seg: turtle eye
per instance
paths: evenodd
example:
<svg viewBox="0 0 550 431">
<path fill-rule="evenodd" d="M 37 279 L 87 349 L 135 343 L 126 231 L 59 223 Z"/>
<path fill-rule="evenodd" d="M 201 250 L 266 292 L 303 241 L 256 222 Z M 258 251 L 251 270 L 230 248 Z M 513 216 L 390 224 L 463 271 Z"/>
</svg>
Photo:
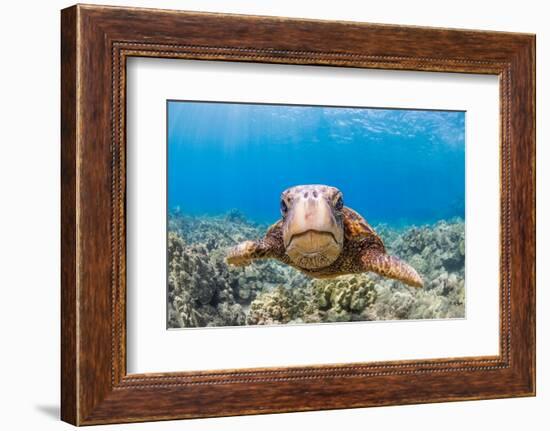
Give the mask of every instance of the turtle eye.
<svg viewBox="0 0 550 431">
<path fill-rule="evenodd" d="M 280 211 L 281 209 L 281 213 L 284 217 L 288 211 L 288 209 L 287 205 L 284 200 L 281 200 Z"/>
<path fill-rule="evenodd" d="M 343 199 L 341 195 L 340 195 L 337 200 L 335 204 L 335 209 L 340 210 L 343 208 Z"/>
</svg>

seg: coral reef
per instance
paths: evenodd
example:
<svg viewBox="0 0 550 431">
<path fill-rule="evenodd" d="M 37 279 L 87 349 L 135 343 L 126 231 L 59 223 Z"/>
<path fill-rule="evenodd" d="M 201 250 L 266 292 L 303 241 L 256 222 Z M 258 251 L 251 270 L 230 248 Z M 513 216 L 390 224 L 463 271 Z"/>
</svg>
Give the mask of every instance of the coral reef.
<svg viewBox="0 0 550 431">
<path fill-rule="evenodd" d="M 241 325 L 245 323 L 245 314 L 239 305 L 235 303 L 233 292 L 234 281 L 228 268 L 223 261 L 223 256 L 218 253 L 209 253 L 207 247 L 202 244 L 196 244 L 186 245 L 183 239 L 175 232 L 169 232 L 168 239 L 168 255 L 170 256 L 168 266 L 168 327 L 189 327 L 212 326 Z"/>
<path fill-rule="evenodd" d="M 308 301 L 309 307 L 305 307 L 303 320 L 306 322 L 341 322 L 359 320 L 365 320 L 360 314 L 375 302 L 377 297 L 377 293 L 375 287 L 375 283 L 363 274 L 357 275 L 349 275 L 327 280 L 315 280 L 310 283 L 311 300 Z"/>
<path fill-rule="evenodd" d="M 247 324 L 311 323 L 330 322 L 341 322 L 366 319 L 359 317 L 362 312 L 376 300 L 377 295 L 374 283 L 366 278 L 361 276 L 351 275 L 332 280 L 317 280 L 306 283 L 296 288 L 287 288 L 280 286 L 272 290 L 260 294 L 251 304 L 247 319 Z"/>
<path fill-rule="evenodd" d="M 464 317 L 465 311 L 465 290 L 464 286 L 465 250 L 464 222 L 460 219 L 450 221 L 442 221 L 432 226 L 414 227 L 407 230 L 386 245 L 389 252 L 398 256 L 408 262 L 418 271 L 425 281 L 424 288 L 418 290 L 402 289 L 400 283 L 379 277 L 371 277 L 376 281 L 380 300 L 369 309 L 367 315 L 378 320 L 397 319 L 456 318 Z"/>
<path fill-rule="evenodd" d="M 251 303 L 247 319 L 247 324 L 278 324 L 290 322 L 296 315 L 299 301 L 295 297 L 294 292 L 281 286 L 277 286 L 274 290 L 263 293 L 260 298 L 256 299 Z"/>
<path fill-rule="evenodd" d="M 169 328 L 305 323 L 340 322 L 375 320 L 450 318 L 464 317 L 465 309 L 464 269 L 465 253 L 464 222 L 460 220 L 442 221 L 434 225 L 398 230 L 386 225 L 375 226 L 390 253 L 400 257 L 416 268 L 426 282 L 423 289 L 414 289 L 394 280 L 386 279 L 371 273 L 351 275 L 323 280 L 310 279 L 295 269 L 272 260 L 259 261 L 243 268 L 229 267 L 224 260 L 227 248 L 243 240 L 261 238 L 268 226 L 251 223 L 237 210 L 231 210 L 227 215 L 213 217 L 209 216 L 193 217 L 177 212 L 170 213 L 168 240 L 168 322 Z"/>
</svg>

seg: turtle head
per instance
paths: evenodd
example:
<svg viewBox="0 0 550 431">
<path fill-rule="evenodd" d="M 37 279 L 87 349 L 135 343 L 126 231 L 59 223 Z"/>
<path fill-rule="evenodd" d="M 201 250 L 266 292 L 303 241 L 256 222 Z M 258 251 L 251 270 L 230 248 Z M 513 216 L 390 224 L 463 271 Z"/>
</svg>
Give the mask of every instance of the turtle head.
<svg viewBox="0 0 550 431">
<path fill-rule="evenodd" d="M 343 195 L 337 188 L 323 185 L 300 185 L 285 190 L 281 196 L 281 211 L 283 219 L 283 239 L 286 253 L 296 266 L 306 269 L 315 269 L 325 267 L 334 262 L 342 252 L 344 236 L 343 217 Z"/>
</svg>

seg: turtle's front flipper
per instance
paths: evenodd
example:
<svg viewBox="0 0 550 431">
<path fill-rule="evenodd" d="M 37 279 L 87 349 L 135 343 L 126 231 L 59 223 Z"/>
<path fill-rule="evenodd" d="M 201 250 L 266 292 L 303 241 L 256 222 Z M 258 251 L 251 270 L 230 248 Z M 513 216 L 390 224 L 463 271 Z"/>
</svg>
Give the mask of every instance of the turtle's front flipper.
<svg viewBox="0 0 550 431">
<path fill-rule="evenodd" d="M 226 260 L 228 264 L 239 266 L 246 266 L 250 264 L 252 260 L 259 259 L 275 258 L 281 260 L 284 255 L 284 249 L 281 229 L 282 221 L 279 221 L 268 228 L 265 238 L 255 241 L 244 241 L 229 249 Z"/>
<path fill-rule="evenodd" d="M 361 257 L 361 258 L 365 271 L 371 271 L 383 276 L 386 277 L 398 280 L 413 287 L 422 287 L 423 283 L 422 279 L 414 268 L 396 257 L 388 255 L 381 251 L 377 250 L 366 250 Z"/>
<path fill-rule="evenodd" d="M 244 241 L 235 246 L 230 248 L 227 254 L 227 263 L 236 266 L 246 266 L 250 264 L 253 259 L 270 258 L 266 243 L 262 240 L 258 241 Z"/>
</svg>

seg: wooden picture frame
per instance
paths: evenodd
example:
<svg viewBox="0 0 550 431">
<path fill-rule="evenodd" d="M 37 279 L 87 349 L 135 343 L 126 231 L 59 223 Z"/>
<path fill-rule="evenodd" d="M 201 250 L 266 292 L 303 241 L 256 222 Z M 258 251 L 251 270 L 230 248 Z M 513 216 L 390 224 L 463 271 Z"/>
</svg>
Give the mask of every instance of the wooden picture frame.
<svg viewBox="0 0 550 431">
<path fill-rule="evenodd" d="M 62 10 L 61 41 L 62 237 L 61 416 L 64 421 L 80 425 L 360 407 L 525 396 L 535 395 L 535 36 L 527 34 L 414 27 L 204 13 L 78 5 Z M 126 368 L 125 190 L 126 186 L 125 61 L 132 56 L 331 66 L 401 70 L 455 72 L 499 75 L 500 81 L 501 218 L 500 223 L 500 355 L 494 356 L 237 370 L 127 375 Z"/>
</svg>

